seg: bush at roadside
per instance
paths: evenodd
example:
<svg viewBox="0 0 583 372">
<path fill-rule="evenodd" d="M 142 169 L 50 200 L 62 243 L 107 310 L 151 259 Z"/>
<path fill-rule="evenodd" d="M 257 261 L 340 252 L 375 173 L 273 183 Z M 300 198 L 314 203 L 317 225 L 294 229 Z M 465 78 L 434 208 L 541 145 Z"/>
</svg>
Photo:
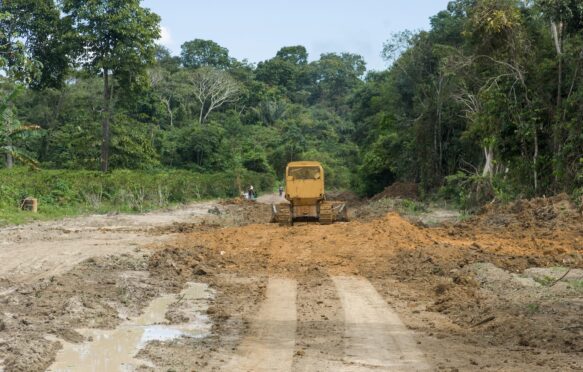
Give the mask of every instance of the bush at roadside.
<svg viewBox="0 0 583 372">
<path fill-rule="evenodd" d="M 11 220 L 5 216 L 19 211 L 21 200 L 29 196 L 39 199 L 39 214 L 52 213 L 59 209 L 66 210 L 68 214 L 79 212 L 143 211 L 196 200 L 236 196 L 250 184 L 259 190 L 269 190 L 273 189 L 274 179 L 272 175 L 255 173 L 246 170 L 209 174 L 182 170 L 162 171 L 137 171 L 121 170 L 105 173 L 90 171 L 51 170 L 30 171 L 24 167 L 10 170 L 4 169 L 0 170 L 0 220 Z"/>
</svg>

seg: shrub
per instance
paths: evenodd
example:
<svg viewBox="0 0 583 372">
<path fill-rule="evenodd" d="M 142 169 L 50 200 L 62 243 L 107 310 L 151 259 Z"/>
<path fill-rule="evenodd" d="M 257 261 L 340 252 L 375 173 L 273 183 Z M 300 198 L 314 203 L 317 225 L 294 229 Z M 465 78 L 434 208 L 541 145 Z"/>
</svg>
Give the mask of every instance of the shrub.
<svg viewBox="0 0 583 372">
<path fill-rule="evenodd" d="M 87 171 L 53 170 L 32 171 L 22 168 L 17 168 L 12 170 L 0 169 L 0 209 L 17 209 L 22 198 L 29 196 L 36 197 L 40 202 L 40 211 L 52 208 L 69 208 L 73 207 L 89 211 L 113 210 L 122 211 L 142 211 L 175 203 L 182 203 L 195 200 L 237 196 L 240 192 L 239 188 L 252 184 L 260 191 L 273 189 L 274 177 L 268 174 L 260 174 L 248 171 L 215 173 L 215 174 L 198 173 L 184 170 L 160 171 L 141 171 L 117 170 L 110 173 Z"/>
</svg>

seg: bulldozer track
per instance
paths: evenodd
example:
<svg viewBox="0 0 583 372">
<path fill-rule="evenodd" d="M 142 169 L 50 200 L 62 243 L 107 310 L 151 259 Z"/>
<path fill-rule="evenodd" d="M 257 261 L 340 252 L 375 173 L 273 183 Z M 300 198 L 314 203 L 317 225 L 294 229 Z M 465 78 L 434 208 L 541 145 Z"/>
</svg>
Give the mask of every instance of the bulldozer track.
<svg viewBox="0 0 583 372">
<path fill-rule="evenodd" d="M 328 225 L 333 223 L 334 220 L 333 215 L 333 209 L 332 211 L 333 206 L 331 203 L 327 202 L 323 202 L 320 206 L 320 216 L 319 220 L 320 224 L 324 225 Z"/>
<path fill-rule="evenodd" d="M 292 219 L 290 207 L 288 204 L 284 204 L 282 203 L 277 206 L 276 222 L 277 222 L 282 226 L 291 226 L 292 224 Z"/>
<path fill-rule="evenodd" d="M 345 203 L 341 202 L 333 202 L 332 205 L 332 209 L 334 217 L 334 221 L 348 222 L 348 213 L 347 208 Z"/>
</svg>

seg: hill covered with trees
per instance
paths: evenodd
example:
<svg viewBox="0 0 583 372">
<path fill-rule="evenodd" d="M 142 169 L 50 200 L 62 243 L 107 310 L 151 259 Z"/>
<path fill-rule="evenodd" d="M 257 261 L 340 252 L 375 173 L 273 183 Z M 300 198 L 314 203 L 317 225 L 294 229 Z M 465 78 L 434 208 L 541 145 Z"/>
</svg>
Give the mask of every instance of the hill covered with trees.
<svg viewBox="0 0 583 372">
<path fill-rule="evenodd" d="M 1 100 L 0 145 L 8 166 L 27 163 L 46 168 L 84 170 L 143 169 L 186 169 L 203 174 L 239 170 L 255 172 L 281 179 L 286 162 L 304 159 L 321 161 L 327 169 L 329 185 L 371 195 L 397 180 L 417 181 L 427 193 L 438 192 L 468 205 L 489 200 L 567 192 L 580 196 L 583 186 L 583 6 L 578 0 L 457 0 L 431 19 L 430 31 L 404 32 L 389 38 L 382 52 L 388 63 L 387 71 L 367 71 L 363 57 L 350 53 L 328 53 L 311 60 L 304 46 L 284 46 L 270 59 L 256 64 L 233 58 L 227 49 L 211 40 L 194 39 L 183 44 L 179 56 L 154 43 L 159 36 L 159 16 L 140 6 L 140 0 L 3 0 L 0 16 Z"/>
</svg>

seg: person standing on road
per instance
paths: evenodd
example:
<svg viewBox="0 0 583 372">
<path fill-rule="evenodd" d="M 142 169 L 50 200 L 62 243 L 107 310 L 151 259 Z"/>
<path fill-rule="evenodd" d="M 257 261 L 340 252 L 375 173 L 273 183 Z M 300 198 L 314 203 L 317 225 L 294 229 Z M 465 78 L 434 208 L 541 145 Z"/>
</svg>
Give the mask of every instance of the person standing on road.
<svg viewBox="0 0 583 372">
<path fill-rule="evenodd" d="M 281 184 L 279 187 L 279 193 L 280 199 L 283 195 L 283 187 Z"/>
<path fill-rule="evenodd" d="M 248 196 L 249 200 L 254 200 L 256 195 L 255 192 L 254 188 L 251 184 L 248 190 Z"/>
</svg>

